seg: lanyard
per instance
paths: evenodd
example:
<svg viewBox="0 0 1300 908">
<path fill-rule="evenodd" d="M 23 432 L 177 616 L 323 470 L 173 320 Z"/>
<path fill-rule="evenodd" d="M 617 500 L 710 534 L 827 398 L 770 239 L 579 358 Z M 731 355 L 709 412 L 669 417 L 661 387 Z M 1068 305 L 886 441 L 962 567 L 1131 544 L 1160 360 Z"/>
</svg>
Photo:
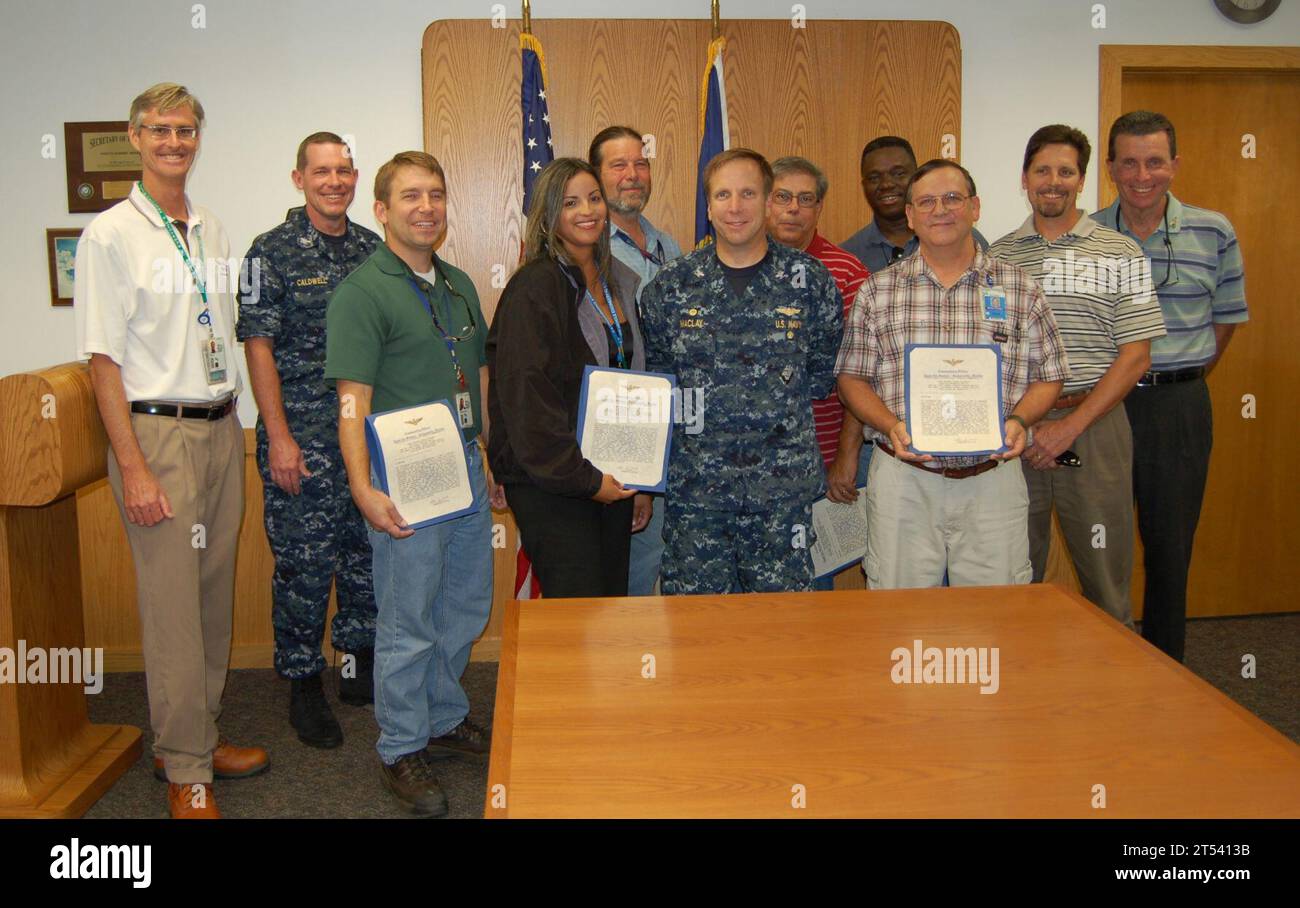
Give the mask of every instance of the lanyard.
<svg viewBox="0 0 1300 908">
<path fill-rule="evenodd" d="M 464 391 L 467 387 L 465 375 L 458 358 L 454 341 L 443 328 L 433 307 L 431 300 L 421 289 L 413 277 L 408 276 L 408 280 L 431 317 L 434 325 L 446 345 L 458 382 L 460 390 Z"/>
<path fill-rule="evenodd" d="M 619 368 L 628 368 L 625 358 L 624 346 L 622 329 L 616 319 L 611 319 L 606 313 L 596 302 L 589 289 L 586 292 L 586 298 L 597 312 L 613 339 L 617 349 L 617 360 Z M 610 306 L 611 313 L 613 309 L 607 283 L 602 279 L 601 284 L 606 304 Z"/>
<path fill-rule="evenodd" d="M 651 263 L 656 266 L 662 267 L 664 262 L 661 256 L 643 249 L 628 235 L 620 231 L 615 235 L 634 249 L 642 256 L 643 260 Z M 656 249 L 662 252 L 662 244 L 656 243 Z"/>
<path fill-rule="evenodd" d="M 210 337 L 214 336 L 205 283 L 198 272 L 186 249 L 172 225 L 171 220 L 156 200 L 149 194 L 142 181 L 138 181 L 137 185 L 144 196 L 155 208 L 176 248 L 180 253 L 194 280 L 203 304 L 203 309 L 198 318 L 199 323 L 206 326 Z M 206 258 L 203 246 L 202 231 L 196 231 L 199 247 L 200 262 L 204 264 Z"/>
</svg>

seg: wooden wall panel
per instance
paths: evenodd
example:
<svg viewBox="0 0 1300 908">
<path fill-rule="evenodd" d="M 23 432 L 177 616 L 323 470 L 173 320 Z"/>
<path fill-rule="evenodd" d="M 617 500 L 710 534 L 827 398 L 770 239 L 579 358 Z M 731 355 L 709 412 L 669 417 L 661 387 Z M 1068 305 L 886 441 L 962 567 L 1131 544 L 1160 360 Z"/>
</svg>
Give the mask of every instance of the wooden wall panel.
<svg viewBox="0 0 1300 908">
<path fill-rule="evenodd" d="M 771 158 L 801 153 L 825 169 L 832 187 L 822 218 L 822 232 L 833 241 L 843 240 L 871 218 L 860 188 L 858 162 L 865 141 L 887 131 L 909 137 L 921 159 L 939 155 L 945 133 L 960 147 L 960 41 L 952 25 L 932 22 L 809 21 L 803 29 L 780 19 L 723 21 L 723 33 L 728 42 L 724 60 L 732 145 L 750 145 Z M 533 33 L 543 42 L 555 155 L 585 157 L 592 136 L 607 125 L 626 124 L 654 136 L 653 191 L 647 215 L 686 247 L 693 238 L 699 90 L 711 28 L 704 20 L 533 20 Z M 438 157 L 447 171 L 449 186 L 449 233 L 440 254 L 469 273 L 478 288 L 488 318 L 518 257 L 522 219 L 519 22 L 493 30 L 485 19 L 436 21 L 425 32 L 423 61 L 426 150 Z"/>
<path fill-rule="evenodd" d="M 958 33 L 947 23 L 813 21 L 797 30 L 786 20 L 753 20 L 723 24 L 728 43 L 724 62 L 732 143 L 752 147 L 772 159 L 791 153 L 807 157 L 824 170 L 831 186 L 818 229 L 833 242 L 844 240 L 872 218 L 861 190 L 859 165 L 862 146 L 876 135 L 888 133 L 908 137 L 921 161 L 940 156 L 945 134 L 953 136 L 954 150 L 960 151 L 961 50 Z M 694 186 L 693 170 L 686 175 Z"/>
</svg>

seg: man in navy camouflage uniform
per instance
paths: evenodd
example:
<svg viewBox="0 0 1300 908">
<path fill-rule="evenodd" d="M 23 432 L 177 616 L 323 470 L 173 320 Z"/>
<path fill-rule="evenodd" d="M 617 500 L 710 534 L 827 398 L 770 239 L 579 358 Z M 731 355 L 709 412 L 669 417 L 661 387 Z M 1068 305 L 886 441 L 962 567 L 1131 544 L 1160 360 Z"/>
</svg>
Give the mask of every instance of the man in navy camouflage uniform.
<svg viewBox="0 0 1300 908">
<path fill-rule="evenodd" d="M 708 211 L 717 242 L 667 264 L 641 295 L 642 323 L 648 369 L 675 374 L 684 396 L 702 392 L 702 430 L 695 434 L 675 430 L 666 498 L 668 505 L 662 583 L 665 594 L 812 590 L 813 586 L 811 505 L 824 491 L 823 471 L 813 428 L 812 400 L 826 398 L 834 388 L 834 365 L 842 327 L 842 306 L 834 278 L 816 258 L 769 240 L 766 234 L 767 207 L 773 184 L 772 168 L 762 156 L 748 149 L 733 149 L 717 155 L 704 170 Z"/>
<path fill-rule="evenodd" d="M 342 731 L 324 696 L 321 673 L 325 667 L 321 647 L 332 579 L 336 581 L 338 610 L 332 623 L 332 645 L 347 654 L 339 694 L 343 701 L 357 706 L 373 702 L 373 657 L 376 612 L 371 571 L 371 553 L 363 520 L 353 504 L 337 439 L 337 401 L 324 379 L 326 310 L 329 294 L 352 270 L 367 259 L 381 239 L 346 218 L 358 177 L 348 147 L 338 135 L 323 132 L 307 137 L 299 147 L 293 182 L 305 195 L 305 207 L 290 210 L 284 223 L 255 239 L 245 258 L 259 269 L 252 292 L 241 295 L 237 337 L 245 343 L 250 379 L 258 405 L 257 456 L 264 486 L 265 527 L 276 564 L 272 584 L 276 671 L 291 681 L 290 720 L 303 744 L 327 748 L 342 744 Z"/>
</svg>

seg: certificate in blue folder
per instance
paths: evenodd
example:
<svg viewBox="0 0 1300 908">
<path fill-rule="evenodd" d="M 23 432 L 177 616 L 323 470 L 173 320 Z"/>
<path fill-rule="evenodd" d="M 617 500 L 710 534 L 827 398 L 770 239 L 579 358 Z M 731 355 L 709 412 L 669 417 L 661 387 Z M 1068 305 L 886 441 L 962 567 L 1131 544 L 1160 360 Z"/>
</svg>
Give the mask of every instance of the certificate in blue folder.
<svg viewBox="0 0 1300 908">
<path fill-rule="evenodd" d="M 440 401 L 368 415 L 365 420 L 366 438 L 373 470 L 378 478 L 377 487 L 392 499 L 398 512 L 411 528 L 415 529 L 453 519 L 473 511 L 473 487 L 470 480 L 465 441 L 455 412 L 447 400 Z"/>
<path fill-rule="evenodd" d="M 601 471 L 611 475 L 627 488 L 655 492 L 665 491 L 677 394 L 675 375 L 605 368 L 588 365 L 585 369 L 579 405 L 577 437 L 583 456 Z"/>
</svg>

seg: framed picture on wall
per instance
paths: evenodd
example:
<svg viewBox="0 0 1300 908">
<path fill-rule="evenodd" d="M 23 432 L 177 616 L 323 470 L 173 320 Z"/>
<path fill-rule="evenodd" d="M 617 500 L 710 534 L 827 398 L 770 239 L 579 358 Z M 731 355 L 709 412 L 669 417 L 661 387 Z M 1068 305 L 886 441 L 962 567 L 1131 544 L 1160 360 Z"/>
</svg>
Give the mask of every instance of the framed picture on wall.
<svg viewBox="0 0 1300 908">
<path fill-rule="evenodd" d="M 48 263 L 50 280 L 51 302 L 52 306 L 69 306 L 73 304 L 73 290 L 75 275 L 75 259 L 78 240 L 82 232 L 82 228 L 57 228 L 46 230 Z"/>
</svg>

